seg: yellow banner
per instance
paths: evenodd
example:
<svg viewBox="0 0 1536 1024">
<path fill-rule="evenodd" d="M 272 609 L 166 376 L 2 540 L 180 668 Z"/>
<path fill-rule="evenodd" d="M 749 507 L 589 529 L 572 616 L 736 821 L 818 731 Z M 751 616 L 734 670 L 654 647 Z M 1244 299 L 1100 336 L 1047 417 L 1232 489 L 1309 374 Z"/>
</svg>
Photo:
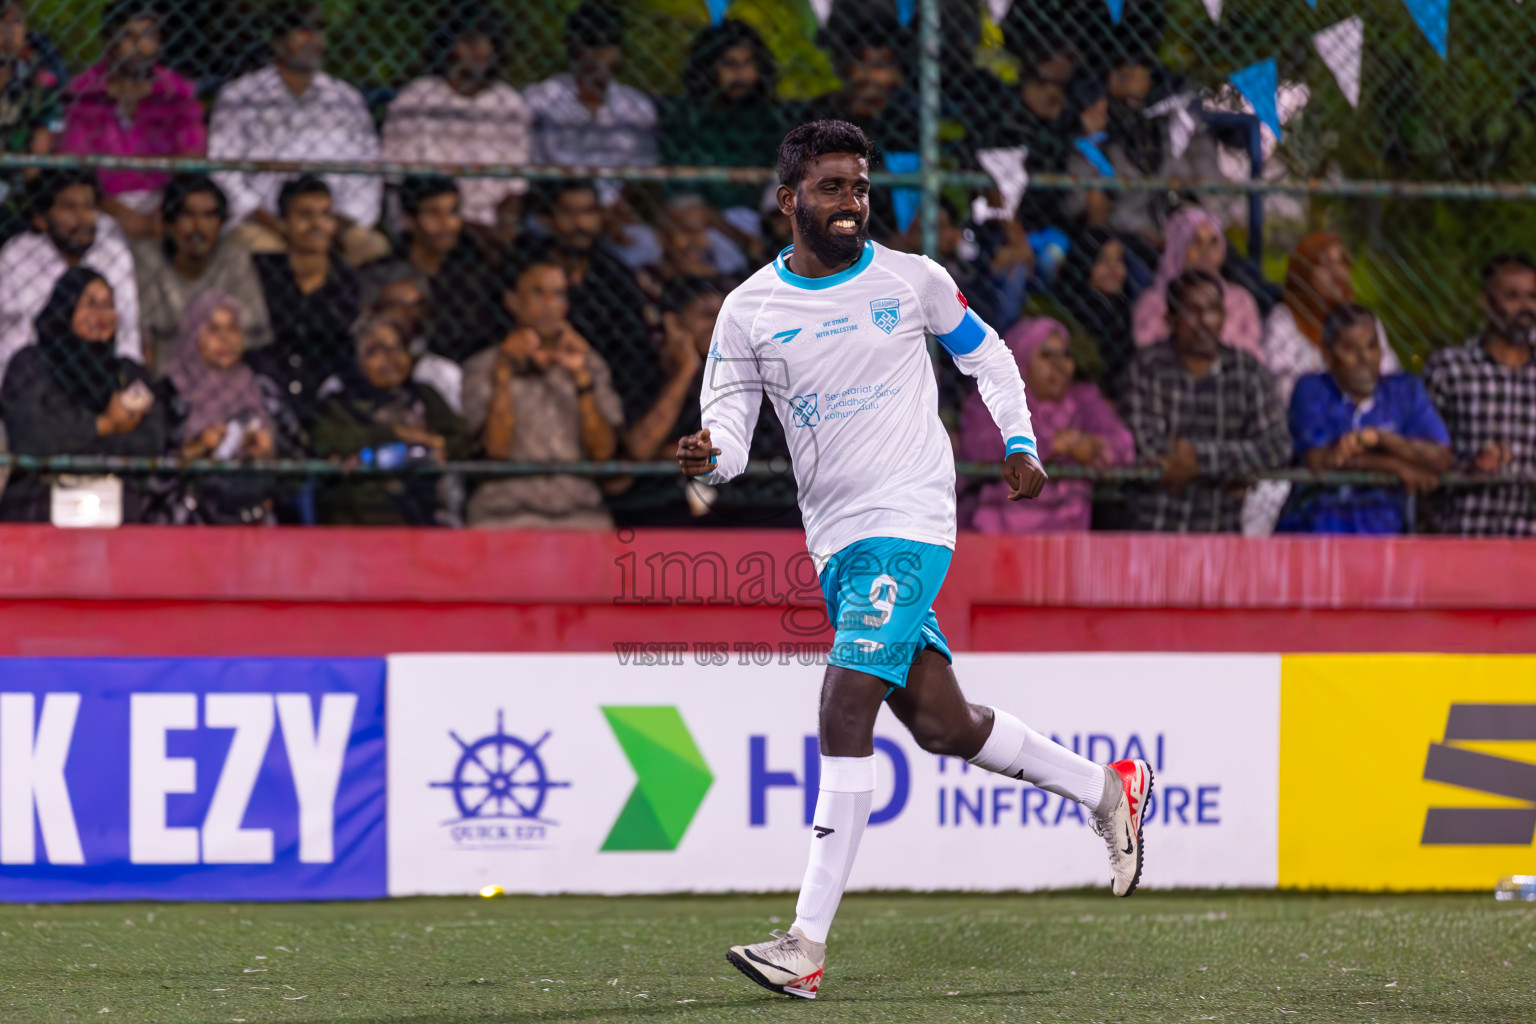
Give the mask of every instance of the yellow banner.
<svg viewBox="0 0 1536 1024">
<path fill-rule="evenodd" d="M 1282 659 L 1278 878 L 1280 886 L 1370 889 L 1492 889 L 1500 876 L 1536 872 L 1536 656 L 1288 655 Z"/>
</svg>

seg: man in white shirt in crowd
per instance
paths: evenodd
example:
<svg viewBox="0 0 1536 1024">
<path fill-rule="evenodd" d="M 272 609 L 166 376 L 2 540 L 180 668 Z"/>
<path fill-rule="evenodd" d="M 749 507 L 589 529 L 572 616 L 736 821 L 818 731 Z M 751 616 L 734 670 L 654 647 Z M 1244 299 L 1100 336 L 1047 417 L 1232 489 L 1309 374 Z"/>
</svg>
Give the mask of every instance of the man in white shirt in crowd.
<svg viewBox="0 0 1536 1024">
<path fill-rule="evenodd" d="M 624 24 L 608 4 L 588 0 L 569 15 L 566 24 L 566 47 L 573 69 L 527 88 L 525 96 L 534 113 L 537 163 L 584 167 L 651 166 L 657 162 L 656 109 L 651 99 L 638 90 L 613 81 L 623 58 Z M 599 195 L 605 207 L 619 198 L 620 182 L 599 182 Z"/>
<path fill-rule="evenodd" d="M 523 165 L 531 161 L 533 113 L 518 91 L 499 76 L 505 59 L 500 46 L 505 33 L 499 17 L 480 12 L 471 17 L 451 16 L 437 32 L 439 54 L 430 62 L 431 72 L 407 84 L 389 106 L 382 132 L 382 156 L 387 162 L 488 163 Z M 493 232 L 503 203 L 512 208 L 527 186 L 523 179 L 458 178 L 461 212 L 466 229 Z"/>
<path fill-rule="evenodd" d="M 132 256 L 126 239 L 116 222 L 97 208 L 98 188 L 95 172 L 89 169 L 43 169 L 29 184 L 27 207 L 31 230 L 11 238 L 0 250 L 0 378 L 13 355 L 36 340 L 34 320 L 46 303 L 58 278 L 70 268 L 83 265 L 100 272 L 112 289 L 117 314 L 116 351 L 121 357 L 143 362 L 138 297 Z"/>
<path fill-rule="evenodd" d="M 378 160 L 379 146 L 370 112 L 359 90 L 321 71 L 326 45 L 325 27 L 318 8 L 311 3 L 285 3 L 275 10 L 272 36 L 273 64 L 228 83 L 220 92 L 211 114 L 208 153 L 212 159 L 250 159 L 364 162 Z M 229 199 L 229 221 L 239 240 L 254 252 L 281 252 L 288 242 L 277 212 L 277 196 L 284 182 L 298 175 L 269 172 L 222 172 L 213 176 Z M 376 176 L 335 174 L 323 176 L 334 198 L 341 247 L 347 262 L 357 265 L 388 253 L 388 241 L 373 228 L 379 217 L 383 181 Z"/>
</svg>

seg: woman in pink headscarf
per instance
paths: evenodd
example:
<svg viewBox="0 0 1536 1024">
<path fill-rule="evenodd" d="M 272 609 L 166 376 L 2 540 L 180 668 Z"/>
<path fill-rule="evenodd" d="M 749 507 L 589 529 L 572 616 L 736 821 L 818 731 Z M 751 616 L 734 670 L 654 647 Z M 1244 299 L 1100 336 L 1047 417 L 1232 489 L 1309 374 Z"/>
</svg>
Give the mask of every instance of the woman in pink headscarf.
<svg viewBox="0 0 1536 1024">
<path fill-rule="evenodd" d="M 180 414 L 179 451 L 183 458 L 266 459 L 276 455 L 276 427 L 256 375 L 241 359 L 244 349 L 241 305 L 232 297 L 218 290 L 207 290 L 194 297 L 183 312 L 166 374 L 174 395 L 171 407 Z M 253 473 L 188 479 L 167 506 L 171 523 L 252 525 L 272 522 L 272 496 L 277 488 L 274 480 Z"/>
<path fill-rule="evenodd" d="M 1075 365 L 1070 352 L 1067 328 L 1054 319 L 1038 318 L 1019 321 L 1003 336 L 1023 375 L 1038 449 L 1045 464 L 1073 462 L 1098 468 L 1129 464 L 1134 454 L 1133 437 L 1094 385 L 1074 382 Z M 984 533 L 1065 532 L 1090 529 L 1092 485 L 1086 481 L 1049 482 L 1036 500 L 1009 501 L 1004 483 L 989 483 L 982 488 L 971 528 Z M 1005 457 L 1004 441 L 979 394 L 973 392 L 962 405 L 960 423 L 960 458 L 965 461 L 1002 462 Z"/>
<path fill-rule="evenodd" d="M 1194 269 L 1206 271 L 1222 283 L 1226 317 L 1220 341 L 1231 347 L 1247 351 L 1263 362 L 1264 354 L 1261 346 L 1263 327 L 1256 300 L 1246 289 L 1221 278 L 1220 270 L 1227 253 L 1227 244 L 1219 222 L 1211 213 L 1197 206 L 1185 206 L 1168 219 L 1165 232 L 1165 246 L 1154 280 L 1136 303 L 1133 318 L 1133 332 L 1136 345 L 1144 347 L 1166 340 L 1170 334 L 1167 318 L 1166 286 L 1184 271 Z"/>
</svg>

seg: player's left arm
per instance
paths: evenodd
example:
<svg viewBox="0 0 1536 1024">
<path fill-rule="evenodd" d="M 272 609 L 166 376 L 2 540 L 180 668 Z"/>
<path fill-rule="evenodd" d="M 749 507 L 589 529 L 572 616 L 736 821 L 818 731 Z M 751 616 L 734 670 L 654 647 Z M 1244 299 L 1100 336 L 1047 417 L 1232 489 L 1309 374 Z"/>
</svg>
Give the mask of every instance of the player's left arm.
<svg viewBox="0 0 1536 1024">
<path fill-rule="evenodd" d="M 1021 373 L 1013 356 L 996 331 L 971 311 L 950 275 L 940 265 L 925 259 L 927 277 L 920 294 L 926 326 L 950 354 L 959 369 L 977 380 L 979 392 L 994 422 L 1001 428 L 1006 452 L 1003 473 L 1011 500 L 1037 497 L 1048 478 L 1039 459 Z"/>
</svg>

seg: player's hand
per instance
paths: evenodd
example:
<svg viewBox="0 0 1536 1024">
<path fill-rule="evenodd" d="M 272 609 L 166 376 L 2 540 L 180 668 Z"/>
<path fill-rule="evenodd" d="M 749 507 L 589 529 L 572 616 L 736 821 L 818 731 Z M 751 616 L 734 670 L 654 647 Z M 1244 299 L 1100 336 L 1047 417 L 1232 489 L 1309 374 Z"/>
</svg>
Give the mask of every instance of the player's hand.
<svg viewBox="0 0 1536 1024">
<path fill-rule="evenodd" d="M 1008 499 L 1016 501 L 1024 498 L 1033 499 L 1039 495 L 1048 477 L 1042 465 L 1033 455 L 1026 452 L 1015 452 L 1006 457 L 1003 469 L 1003 478 L 1009 489 Z"/>
<path fill-rule="evenodd" d="M 720 449 L 712 447 L 710 441 L 710 431 L 706 428 L 695 434 L 684 436 L 679 441 L 676 457 L 682 472 L 689 477 L 705 475 L 713 469 L 712 460 L 721 453 Z"/>
</svg>

